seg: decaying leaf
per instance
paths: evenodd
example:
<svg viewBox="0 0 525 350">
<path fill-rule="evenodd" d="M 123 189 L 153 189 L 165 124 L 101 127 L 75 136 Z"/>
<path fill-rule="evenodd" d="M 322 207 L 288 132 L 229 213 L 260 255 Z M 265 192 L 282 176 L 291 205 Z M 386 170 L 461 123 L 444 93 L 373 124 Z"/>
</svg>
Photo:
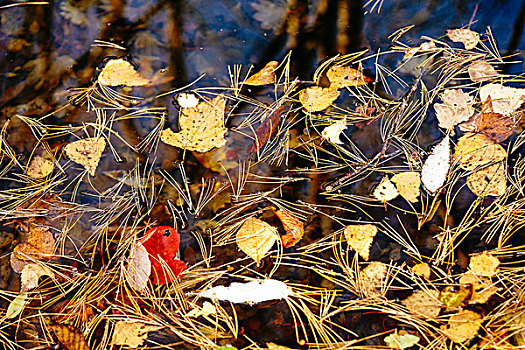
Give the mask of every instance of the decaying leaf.
<svg viewBox="0 0 525 350">
<path fill-rule="evenodd" d="M 454 159 L 459 162 L 459 165 L 466 170 L 473 170 L 481 166 L 487 165 L 492 162 L 497 162 L 506 158 L 507 154 L 504 148 L 500 145 L 495 143 L 484 134 L 466 133 L 461 137 L 460 137 L 456 145 L 454 155 Z"/>
<path fill-rule="evenodd" d="M 411 270 L 415 275 L 423 277 L 428 280 L 429 278 L 430 280 L 431 272 L 430 268 L 428 264 L 423 262 L 424 263 L 419 263 L 415 265 L 410 268 Z"/>
<path fill-rule="evenodd" d="M 499 271 L 498 267 L 500 263 L 499 259 L 488 252 L 484 251 L 483 253 L 477 255 L 471 256 L 469 266 L 470 270 L 473 274 L 477 276 L 488 277 L 492 277 L 496 275 Z"/>
<path fill-rule="evenodd" d="M 301 90 L 299 94 L 299 99 L 305 109 L 309 112 L 316 112 L 324 110 L 327 108 L 339 97 L 340 93 L 339 91 L 327 88 L 323 88 L 318 86 L 314 86 Z"/>
<path fill-rule="evenodd" d="M 407 60 L 411 58 L 417 53 L 421 51 L 423 52 L 426 51 L 431 51 L 437 48 L 434 41 L 427 41 L 416 47 L 411 47 L 407 49 L 403 49 L 406 50 L 404 55 L 403 60 Z"/>
<path fill-rule="evenodd" d="M 41 264 L 31 263 L 26 265 L 22 268 L 20 277 L 21 283 L 21 291 L 24 292 L 28 291 L 37 287 L 39 282 L 39 278 L 43 276 L 48 276 L 53 277 L 54 275 L 53 271 L 47 267 Z"/>
<path fill-rule="evenodd" d="M 27 171 L 27 175 L 33 178 L 39 179 L 44 178 L 53 172 L 54 168 L 54 162 L 44 157 L 40 156 L 34 156 L 29 164 Z"/>
<path fill-rule="evenodd" d="M 271 61 L 266 64 L 264 68 L 263 68 L 258 72 L 248 78 L 248 79 L 243 83 L 247 85 L 258 86 L 270 84 L 274 84 L 276 82 L 276 78 L 275 71 L 279 65 L 279 62 L 275 61 Z"/>
<path fill-rule="evenodd" d="M 22 242 L 15 247 L 10 257 L 11 268 L 19 274 L 25 266 L 39 259 L 48 259 L 52 257 L 55 249 L 55 240 L 48 227 L 35 225 L 31 225 L 28 234 Z"/>
<path fill-rule="evenodd" d="M 475 32 L 468 29 L 464 29 L 458 28 L 460 29 L 447 30 L 447 36 L 454 42 L 460 42 L 464 44 L 465 49 L 469 50 L 474 48 L 477 44 L 479 40 L 479 35 Z"/>
<path fill-rule="evenodd" d="M 353 249 L 366 261 L 370 260 L 369 259 L 370 248 L 373 242 L 373 240 L 378 231 L 377 226 L 370 224 L 366 224 L 362 225 L 350 225 L 346 226 L 344 230 L 344 234 L 349 246 Z"/>
<path fill-rule="evenodd" d="M 443 103 L 437 103 L 433 105 L 436 112 L 436 116 L 439 122 L 439 127 L 449 129 L 460 123 L 468 120 L 474 113 L 474 109 L 472 106 L 472 97 L 465 93 L 460 89 L 446 89 L 441 97 Z"/>
<path fill-rule="evenodd" d="M 175 133 L 169 128 L 160 132 L 160 140 L 167 144 L 192 151 L 202 152 L 206 152 L 215 147 L 223 147 L 226 143 L 225 134 L 227 130 L 224 126 L 224 112 L 226 101 L 224 96 L 220 95 L 209 101 L 200 102 L 196 107 L 190 108 L 182 108 L 179 115 L 179 132 Z"/>
<path fill-rule="evenodd" d="M 71 326 L 61 325 L 58 324 L 49 326 L 49 328 L 53 333 L 57 341 L 68 350 L 90 350 L 82 333 L 77 329 Z"/>
<path fill-rule="evenodd" d="M 491 80 L 497 77 L 499 75 L 491 64 L 483 60 L 479 60 L 470 64 L 468 68 L 468 72 L 471 80 L 475 82 L 481 82 Z"/>
<path fill-rule="evenodd" d="M 516 126 L 516 121 L 511 117 L 505 116 L 501 114 L 497 113 L 481 113 L 475 120 L 476 127 L 474 131 L 482 133 L 497 143 L 501 143 L 514 133 Z"/>
<path fill-rule="evenodd" d="M 420 338 L 417 336 L 406 332 L 402 330 L 398 332 L 397 329 L 395 332 L 384 338 L 385 343 L 392 349 L 402 349 L 409 348 L 413 346 L 419 342 Z"/>
<path fill-rule="evenodd" d="M 504 194 L 506 190 L 506 174 L 504 162 L 499 162 L 482 169 L 480 169 L 471 174 L 467 178 L 467 184 L 470 190 L 479 197 L 492 196 L 500 196 Z"/>
<path fill-rule="evenodd" d="M 276 210 L 272 208 L 274 212 L 280 220 L 287 234 L 280 236 L 284 247 L 287 248 L 291 247 L 301 240 L 304 234 L 304 224 L 295 216 L 289 212 L 281 210 Z"/>
<path fill-rule="evenodd" d="M 492 102 L 493 112 L 506 115 L 512 113 L 520 107 L 524 101 L 525 93 L 525 89 L 521 88 L 516 88 L 505 86 L 501 84 L 490 84 L 482 86 L 479 90 L 480 100 L 483 102 L 490 96 Z"/>
<path fill-rule="evenodd" d="M 433 150 L 432 154 L 428 156 L 423 165 L 421 175 L 421 181 L 426 190 L 432 194 L 438 191 L 445 183 L 450 167 L 450 140 L 448 134 Z"/>
<path fill-rule="evenodd" d="M 330 67 L 326 74 L 326 75 L 330 82 L 330 88 L 337 89 L 344 88 L 342 87 L 358 86 L 365 85 L 373 80 L 367 77 L 359 70 L 346 66 L 336 66 L 338 65 Z"/>
<path fill-rule="evenodd" d="M 440 293 L 436 290 L 419 290 L 403 300 L 403 303 L 411 313 L 417 316 L 423 317 L 431 319 L 435 319 L 439 315 L 441 308 L 441 303 L 438 298 Z"/>
<path fill-rule="evenodd" d="M 396 187 L 390 180 L 386 175 L 382 180 L 375 188 L 372 193 L 375 198 L 383 202 L 385 202 L 391 200 L 395 198 L 399 195 L 399 193 Z"/>
<path fill-rule="evenodd" d="M 122 85 L 131 87 L 132 86 L 141 86 L 150 83 L 150 81 L 144 78 L 136 71 L 132 64 L 125 60 L 120 58 L 121 59 L 113 59 L 108 61 L 101 72 L 98 77 L 98 82 L 103 85 L 110 86 L 118 86 Z"/>
<path fill-rule="evenodd" d="M 406 200 L 413 203 L 417 202 L 419 198 L 420 193 L 421 177 L 420 173 L 416 172 L 404 172 L 396 174 L 391 178 L 391 182 L 395 184 L 400 195 Z"/>
<path fill-rule="evenodd" d="M 6 312 L 5 318 L 8 319 L 14 318 L 18 316 L 24 309 L 29 300 L 28 294 L 26 292 L 22 293 L 21 293 L 14 298 L 10 303 Z"/>
<path fill-rule="evenodd" d="M 381 262 L 374 261 L 360 271 L 359 276 L 359 283 L 360 289 L 363 294 L 368 297 L 374 297 L 382 295 L 382 288 L 388 273 L 388 269 L 387 265 Z"/>
<path fill-rule="evenodd" d="M 346 122 L 343 118 L 330 125 L 324 128 L 322 132 L 321 131 L 321 136 L 326 140 L 332 143 L 337 144 L 343 144 L 340 139 L 340 136 L 343 131 L 347 128 Z"/>
<path fill-rule="evenodd" d="M 456 314 L 452 315 L 449 319 L 447 326 L 441 326 L 441 330 L 447 337 L 453 341 L 458 343 L 462 343 L 470 339 L 474 338 L 477 334 L 481 326 L 482 319 L 481 315 L 469 310 L 461 310 Z"/>
<path fill-rule="evenodd" d="M 147 287 L 147 283 L 151 274 L 152 270 L 152 265 L 149 256 L 149 254 L 145 247 L 139 241 L 134 247 L 131 252 L 130 257 L 130 261 L 128 266 L 127 271 L 128 282 L 130 283 L 131 287 L 138 291 L 143 291 Z"/>
<path fill-rule="evenodd" d="M 162 328 L 161 326 L 157 326 L 147 325 L 145 323 L 136 321 L 118 321 L 115 325 L 110 345 L 120 345 L 127 346 L 131 348 L 136 348 L 140 346 L 148 336 L 148 332 L 156 331 Z"/>
<path fill-rule="evenodd" d="M 92 177 L 94 176 L 99 162 L 106 145 L 106 141 L 102 136 L 97 138 L 89 138 L 83 139 L 67 144 L 64 148 L 65 154 L 74 162 L 84 167 Z"/>
<path fill-rule="evenodd" d="M 277 300 L 287 298 L 293 291 L 283 282 L 271 279 L 265 279 L 263 280 L 254 280 L 247 283 L 231 283 L 229 287 L 221 286 L 217 286 L 202 292 L 196 294 L 197 296 L 224 301 L 228 301 L 234 303 L 244 303 L 252 305 L 271 300 Z"/>
<path fill-rule="evenodd" d="M 181 108 L 192 108 L 196 107 L 199 103 L 198 97 L 195 94 L 191 93 L 180 93 L 177 98 L 177 102 Z"/>
<path fill-rule="evenodd" d="M 440 292 L 439 299 L 442 304 L 448 308 L 456 308 L 460 307 L 468 296 L 469 296 L 470 292 L 469 288 L 462 286 L 447 286 Z"/>
<path fill-rule="evenodd" d="M 464 284 L 472 284 L 472 292 L 470 297 L 467 302 L 470 304 L 482 304 L 487 302 L 490 298 L 493 295 L 499 290 L 495 285 L 491 283 L 489 279 L 483 279 L 474 275 L 473 273 L 469 271 L 463 274 L 459 279 L 459 283 Z"/>
<path fill-rule="evenodd" d="M 214 315 L 218 312 L 217 311 L 216 307 L 211 303 L 207 301 L 206 300 L 203 304 L 202 308 L 198 308 L 194 309 L 187 313 L 186 317 L 194 317 L 196 318 L 200 316 L 206 317 L 210 315 Z"/>
<path fill-rule="evenodd" d="M 247 255 L 253 259 L 259 264 L 260 262 L 272 247 L 275 243 L 278 236 L 277 229 L 265 222 L 256 218 L 251 217 L 245 221 L 236 234 L 236 242 L 239 248 Z"/>
</svg>

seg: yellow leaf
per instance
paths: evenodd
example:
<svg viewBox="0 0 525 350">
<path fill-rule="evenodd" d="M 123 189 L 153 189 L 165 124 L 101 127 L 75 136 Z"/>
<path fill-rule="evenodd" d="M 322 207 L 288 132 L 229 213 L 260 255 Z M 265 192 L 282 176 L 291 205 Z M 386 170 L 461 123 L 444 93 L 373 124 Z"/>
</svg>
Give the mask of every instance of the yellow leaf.
<svg viewBox="0 0 525 350">
<path fill-rule="evenodd" d="M 426 263 L 419 263 L 410 268 L 412 269 L 411 270 L 415 275 L 424 277 L 426 280 L 430 279 L 431 273 L 431 271 L 429 265 Z"/>
<path fill-rule="evenodd" d="M 420 193 L 421 177 L 418 172 L 402 172 L 394 175 L 391 180 L 396 186 L 399 193 L 404 199 L 410 202 L 414 203 L 418 201 Z"/>
<path fill-rule="evenodd" d="M 22 293 L 18 295 L 17 295 L 14 300 L 12 300 L 8 307 L 5 317 L 6 319 L 10 319 L 15 317 L 19 315 L 23 310 L 28 302 L 28 294 L 26 293 Z"/>
<path fill-rule="evenodd" d="M 395 198 L 399 195 L 399 193 L 395 185 L 391 182 L 387 176 L 385 176 L 382 180 L 376 187 L 372 193 L 375 198 L 383 202 L 385 202 L 391 200 Z"/>
<path fill-rule="evenodd" d="M 427 191 L 433 194 L 439 190 L 445 183 L 450 167 L 450 140 L 448 134 L 433 150 L 432 154 L 428 156 L 423 165 L 421 175 L 421 181 Z"/>
<path fill-rule="evenodd" d="M 15 272 L 20 273 L 25 266 L 39 259 L 48 259 L 53 256 L 55 245 L 55 240 L 48 227 L 42 226 L 30 225 L 28 235 L 14 248 L 10 258 L 11 267 Z"/>
<path fill-rule="evenodd" d="M 384 263 L 373 261 L 366 267 L 360 271 L 359 276 L 359 284 L 360 290 L 365 296 L 370 297 L 376 297 L 382 295 L 382 288 L 386 277 L 388 272 L 388 267 Z"/>
<path fill-rule="evenodd" d="M 374 238 L 378 231 L 377 226 L 370 224 L 365 224 L 363 225 L 349 225 L 345 227 L 344 232 L 345 237 L 350 247 L 351 247 L 366 261 L 368 261 L 369 257 L 370 248 L 373 242 L 373 238 Z"/>
<path fill-rule="evenodd" d="M 478 170 L 467 177 L 467 184 L 470 190 L 479 197 L 492 196 L 500 196 L 504 194 L 506 190 L 506 176 L 505 165 L 502 161 L 482 169 Z"/>
<path fill-rule="evenodd" d="M 90 350 L 88 346 L 82 333 L 77 329 L 71 326 L 59 325 L 50 325 L 49 327 L 53 332 L 55 336 L 59 343 L 69 350 Z"/>
<path fill-rule="evenodd" d="M 121 85 L 130 86 L 141 86 L 150 83 L 150 81 L 144 78 L 137 73 L 132 65 L 127 61 L 123 59 L 112 59 L 107 62 L 103 69 L 98 77 L 98 82 L 103 85 L 110 86 L 117 86 Z"/>
<path fill-rule="evenodd" d="M 182 108 L 179 115 L 179 132 L 175 133 L 170 129 L 161 130 L 160 137 L 161 141 L 167 144 L 192 151 L 202 152 L 206 152 L 215 147 L 223 147 L 226 143 L 225 134 L 227 130 L 224 126 L 224 112 L 226 101 L 224 96 L 220 95 L 212 100 L 199 103 L 196 107 L 190 108 Z"/>
<path fill-rule="evenodd" d="M 106 146 L 106 140 L 102 137 L 97 138 L 89 138 L 83 139 L 67 144 L 64 148 L 66 155 L 74 162 L 83 166 L 91 176 L 94 176 L 97 167 L 103 152 Z"/>
<path fill-rule="evenodd" d="M 491 277 L 495 276 L 499 271 L 498 267 L 500 263 L 499 259 L 488 252 L 484 251 L 483 253 L 476 255 L 472 256 L 470 260 L 469 267 L 471 272 L 476 276 Z"/>
<path fill-rule="evenodd" d="M 482 86 L 479 90 L 480 98 L 483 103 L 488 99 L 489 95 L 492 103 L 493 112 L 507 115 L 513 112 L 523 104 L 525 95 L 525 88 L 516 88 L 505 86 L 501 84 L 490 84 Z"/>
<path fill-rule="evenodd" d="M 470 297 L 467 302 L 470 304 L 482 304 L 487 302 L 493 294 L 494 295 L 499 289 L 494 285 L 487 279 L 482 279 L 476 276 L 470 271 L 465 273 L 460 277 L 459 282 L 461 284 L 472 284 L 472 292 Z"/>
<path fill-rule="evenodd" d="M 186 316 L 189 317 L 196 317 L 194 318 L 201 316 L 205 317 L 210 315 L 214 315 L 218 312 L 217 311 L 216 307 L 211 303 L 207 301 L 206 300 L 203 304 L 202 308 L 199 308 L 191 310 Z"/>
<path fill-rule="evenodd" d="M 52 173 L 54 169 L 54 162 L 41 156 L 35 156 L 29 164 L 27 171 L 27 175 L 33 178 L 39 179 L 47 176 Z"/>
<path fill-rule="evenodd" d="M 324 110 L 330 106 L 339 96 L 340 92 L 336 90 L 314 86 L 301 90 L 299 94 L 299 99 L 304 107 L 308 112 L 316 112 Z"/>
<path fill-rule="evenodd" d="M 474 48 L 477 44 L 479 40 L 479 35 L 475 32 L 468 29 L 456 29 L 452 30 L 447 30 L 447 36 L 454 42 L 460 42 L 464 44 L 465 49 L 469 50 Z"/>
<path fill-rule="evenodd" d="M 420 339 L 418 336 L 408 333 L 402 330 L 398 334 L 397 329 L 394 333 L 384 338 L 385 343 L 391 348 L 396 349 L 403 349 L 411 347 L 418 343 Z"/>
<path fill-rule="evenodd" d="M 259 264 L 259 263 L 272 247 L 276 241 L 278 234 L 276 228 L 261 220 L 252 217 L 246 220 L 240 228 L 236 235 L 236 242 L 239 248 L 247 255 L 253 259 Z"/>
<path fill-rule="evenodd" d="M 483 60 L 478 60 L 469 65 L 468 70 L 469 75 L 471 80 L 475 82 L 481 82 L 494 79 L 498 76 L 498 74 L 491 64 Z"/>
<path fill-rule="evenodd" d="M 54 275 L 53 271 L 47 267 L 43 265 L 34 263 L 31 263 L 26 265 L 22 268 L 20 277 L 21 283 L 21 291 L 24 292 L 35 288 L 38 286 L 39 278 L 43 276 L 48 276 L 53 277 Z"/>
<path fill-rule="evenodd" d="M 468 297 L 470 293 L 469 289 L 462 286 L 456 287 L 458 286 L 447 286 L 442 290 L 440 294 L 439 299 L 443 305 L 444 305 L 448 308 L 456 308 L 462 305 L 464 300 Z"/>
<path fill-rule="evenodd" d="M 466 170 L 472 170 L 478 167 L 494 162 L 500 161 L 506 158 L 507 154 L 505 150 L 501 145 L 497 144 L 486 136 L 482 134 L 467 133 L 458 140 L 455 148 L 454 159 L 459 162 L 459 165 Z"/>
<path fill-rule="evenodd" d="M 458 343 L 462 343 L 473 338 L 477 335 L 478 331 L 481 326 L 482 318 L 479 314 L 469 310 L 461 310 L 456 314 L 452 315 L 449 319 L 447 326 L 441 326 L 441 330 L 447 337 L 453 341 Z"/>
<path fill-rule="evenodd" d="M 163 328 L 159 326 L 155 326 L 147 325 L 142 322 L 133 321 L 133 322 L 122 321 L 118 321 L 115 325 L 112 338 L 110 345 L 123 345 L 127 346 L 131 348 L 136 348 L 142 344 L 144 340 L 148 337 L 148 332 L 154 331 Z"/>
<path fill-rule="evenodd" d="M 460 89 L 446 89 L 441 97 L 443 103 L 437 103 L 433 105 L 436 112 L 436 116 L 439 122 L 439 127 L 448 129 L 452 128 L 459 123 L 466 121 L 474 114 L 474 109 L 472 106 L 472 98 Z"/>
<path fill-rule="evenodd" d="M 356 86 L 364 85 L 373 80 L 363 75 L 362 71 L 346 66 L 333 66 L 327 71 L 326 75 L 330 82 L 330 88 L 339 89 L 343 87 Z"/>
<path fill-rule="evenodd" d="M 419 290 L 414 293 L 402 301 L 409 311 L 413 314 L 420 317 L 422 316 L 426 318 L 434 319 L 439 315 L 441 308 L 441 304 L 439 300 L 438 301 L 439 293 L 437 290 Z"/>
<path fill-rule="evenodd" d="M 277 61 L 271 61 L 266 64 L 264 68 L 263 68 L 258 72 L 253 75 L 243 83 L 247 85 L 257 86 L 269 84 L 273 84 L 276 82 L 276 78 L 275 71 L 279 64 Z"/>
</svg>

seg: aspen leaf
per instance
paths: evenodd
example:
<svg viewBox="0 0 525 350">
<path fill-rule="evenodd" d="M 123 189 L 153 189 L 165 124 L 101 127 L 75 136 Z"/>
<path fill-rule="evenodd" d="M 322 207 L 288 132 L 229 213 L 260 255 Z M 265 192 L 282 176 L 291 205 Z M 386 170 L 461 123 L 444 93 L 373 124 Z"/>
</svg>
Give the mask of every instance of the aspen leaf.
<svg viewBox="0 0 525 350">
<path fill-rule="evenodd" d="M 26 265 L 22 268 L 20 277 L 21 283 L 21 291 L 25 292 L 35 288 L 38 286 L 39 278 L 43 276 L 48 276 L 53 277 L 54 275 L 53 271 L 47 267 L 43 265 L 34 263 L 31 263 Z"/>
<path fill-rule="evenodd" d="M 21 293 L 14 298 L 10 303 L 6 312 L 5 318 L 8 319 L 14 318 L 18 316 L 24 309 L 27 303 L 29 302 L 28 295 L 25 291 L 24 293 Z"/>
<path fill-rule="evenodd" d="M 467 302 L 470 304 L 482 304 L 487 302 L 493 294 L 494 295 L 498 290 L 497 287 L 490 283 L 490 280 L 486 279 L 482 279 L 476 276 L 470 271 L 465 273 L 460 277 L 459 282 L 461 284 L 472 284 L 472 292 L 470 297 Z"/>
<path fill-rule="evenodd" d="M 450 140 L 448 134 L 433 150 L 432 154 L 428 156 L 423 165 L 421 175 L 421 181 L 426 190 L 432 194 L 438 191 L 445 183 L 450 167 Z"/>
<path fill-rule="evenodd" d="M 55 247 L 55 240 L 48 227 L 32 225 L 30 228 L 29 232 L 23 241 L 14 248 L 10 258 L 11 268 L 19 274 L 26 265 L 40 259 L 49 259 L 53 255 Z"/>
<path fill-rule="evenodd" d="M 462 310 L 455 314 L 450 317 L 447 325 L 441 327 L 442 332 L 451 340 L 458 343 L 462 343 L 475 337 L 477 334 L 481 326 L 482 319 L 481 315 L 469 310 Z"/>
<path fill-rule="evenodd" d="M 92 177 L 93 175 L 94 177 L 96 169 L 106 146 L 106 142 L 104 138 L 101 137 L 97 138 L 89 138 L 83 139 L 67 144 L 64 148 L 65 154 L 74 162 L 84 167 Z"/>
<path fill-rule="evenodd" d="M 271 61 L 264 66 L 261 70 L 248 78 L 248 79 L 243 83 L 247 85 L 258 86 L 270 84 L 274 84 L 276 82 L 276 78 L 275 71 L 279 64 L 277 61 Z"/>
<path fill-rule="evenodd" d="M 139 73 L 135 71 L 134 67 L 127 61 L 123 59 L 113 59 L 108 61 L 105 65 L 103 69 L 98 77 L 98 82 L 103 85 L 110 86 L 118 86 L 122 85 L 131 87 L 132 86 L 141 86 L 150 83 L 150 81 L 142 77 Z"/>
<path fill-rule="evenodd" d="M 131 287 L 138 291 L 143 291 L 147 287 L 147 283 L 151 274 L 152 270 L 152 265 L 149 256 L 149 254 L 145 247 L 139 241 L 133 248 L 131 253 L 130 260 L 127 270 L 128 283 L 130 283 Z"/>
<path fill-rule="evenodd" d="M 71 326 L 66 326 L 57 324 L 49 326 L 49 327 L 53 332 L 57 341 L 68 350 L 90 350 L 88 346 L 82 333 L 77 329 Z"/>
<path fill-rule="evenodd" d="M 488 137 L 497 143 L 501 143 L 514 133 L 516 127 L 516 123 L 514 119 L 503 115 L 498 113 L 482 113 L 475 119 L 475 131 L 480 132 Z"/>
<path fill-rule="evenodd" d="M 428 280 L 429 278 L 430 280 L 431 272 L 430 268 L 428 264 L 423 262 L 424 263 L 419 263 L 415 265 L 410 268 L 411 270 L 415 275 L 423 277 Z"/>
<path fill-rule="evenodd" d="M 496 275 L 499 271 L 498 267 L 500 263 L 499 259 L 488 252 L 484 251 L 483 253 L 477 255 L 471 256 L 470 262 L 469 264 L 469 268 L 472 273 L 477 276 L 488 277 L 492 277 Z"/>
<path fill-rule="evenodd" d="M 276 241 L 278 234 L 276 228 L 261 220 L 252 217 L 246 220 L 239 229 L 236 235 L 236 242 L 238 246 L 243 252 L 254 260 L 259 264 L 260 262 L 272 247 Z"/>
<path fill-rule="evenodd" d="M 341 134 L 347 127 L 345 120 L 338 120 L 338 121 L 324 128 L 321 134 L 322 137 L 332 143 L 337 144 L 343 144 L 340 139 Z"/>
<path fill-rule="evenodd" d="M 373 191 L 372 193 L 375 198 L 383 202 L 385 202 L 391 200 L 395 198 L 399 195 L 399 193 L 396 187 L 390 180 L 386 175 L 382 180 L 376 187 Z"/>
<path fill-rule="evenodd" d="M 362 71 L 346 66 L 339 66 L 337 65 L 330 67 L 326 74 L 330 82 L 330 88 L 339 89 L 343 87 L 358 86 L 365 85 L 373 80 L 363 75 Z"/>
<path fill-rule="evenodd" d="M 468 120 L 474 113 L 474 109 L 472 106 L 472 98 L 460 89 L 447 89 L 443 92 L 442 99 L 443 103 L 437 103 L 433 105 L 436 112 L 436 116 L 439 122 L 439 126 L 443 128 L 449 129 L 460 123 Z"/>
<path fill-rule="evenodd" d="M 500 196 L 504 194 L 506 190 L 506 174 L 504 162 L 499 162 L 482 169 L 480 169 L 471 174 L 467 178 L 467 185 L 471 191 L 479 197 L 492 196 Z"/>
<path fill-rule="evenodd" d="M 404 172 L 396 174 L 391 178 L 391 182 L 395 184 L 400 195 L 406 200 L 413 203 L 417 202 L 420 194 L 421 176 L 418 172 Z"/>
<path fill-rule="evenodd" d="M 376 297 L 382 295 L 382 288 L 383 284 L 388 272 L 388 267 L 383 263 L 374 261 L 360 271 L 359 276 L 360 289 L 363 294 L 368 297 Z"/>
<path fill-rule="evenodd" d="M 215 299 L 223 301 L 228 301 L 234 303 L 243 303 L 252 305 L 267 301 L 287 298 L 293 291 L 283 282 L 271 279 L 265 279 L 263 280 L 255 280 L 245 283 L 239 283 L 237 282 L 231 283 L 229 287 L 221 286 L 217 286 L 202 292 L 196 294 L 197 296 L 206 298 Z"/>
<path fill-rule="evenodd" d="M 304 225 L 297 217 L 290 213 L 286 211 L 280 210 L 273 210 L 280 220 L 287 234 L 280 236 L 284 247 L 287 248 L 291 247 L 301 240 L 304 234 Z"/>
<path fill-rule="evenodd" d="M 316 112 L 324 110 L 327 108 L 339 97 L 340 93 L 339 91 L 327 88 L 323 88 L 318 86 L 314 86 L 301 90 L 299 94 L 299 99 L 305 109 L 309 112 Z"/>
<path fill-rule="evenodd" d="M 456 287 L 458 286 L 447 286 L 440 292 L 439 299 L 442 304 L 448 308 L 456 308 L 460 307 L 468 296 L 469 296 L 470 292 L 469 288 L 462 286 Z"/>
<path fill-rule="evenodd" d="M 196 107 L 190 108 L 182 108 L 179 115 L 179 132 L 175 133 L 170 128 L 161 131 L 160 136 L 161 141 L 169 145 L 193 151 L 202 152 L 206 152 L 215 147 L 223 147 L 226 143 L 225 134 L 227 130 L 224 126 L 224 112 L 226 101 L 224 96 L 220 95 L 210 101 L 200 102 Z"/>
<path fill-rule="evenodd" d="M 394 333 L 384 338 L 385 343 L 391 348 L 396 349 L 405 349 L 413 346 L 419 342 L 420 338 L 417 336 L 406 332 L 401 330 L 398 334 L 397 329 Z"/>
<path fill-rule="evenodd" d="M 350 247 L 356 251 L 365 261 L 369 261 L 369 256 L 370 248 L 373 242 L 373 238 L 374 238 L 378 231 L 377 226 L 370 224 L 365 224 L 363 225 L 349 225 L 344 228 L 344 233 L 346 240 Z"/>
<path fill-rule="evenodd" d="M 187 313 L 186 317 L 194 317 L 196 318 L 200 316 L 206 317 L 217 313 L 217 310 L 215 306 L 211 303 L 207 301 L 206 300 L 203 304 L 202 308 L 200 308 L 194 309 Z"/>
<path fill-rule="evenodd" d="M 422 316 L 426 318 L 432 319 L 436 318 L 439 314 L 441 309 L 441 304 L 438 298 L 439 296 L 439 292 L 435 290 L 419 290 L 414 293 L 402 301 L 409 311 L 413 314 L 420 317 Z"/>
<path fill-rule="evenodd" d="M 497 144 L 486 136 L 482 134 L 466 133 L 458 140 L 455 148 L 454 159 L 459 162 L 459 165 L 466 170 L 472 170 L 490 163 L 500 161 L 506 158 L 507 154 L 505 150 L 501 145 Z"/>
<path fill-rule="evenodd" d="M 53 172 L 54 168 L 54 162 L 41 156 L 34 156 L 29 164 L 27 171 L 27 175 L 33 178 L 38 179 L 44 178 Z"/>
<path fill-rule="evenodd" d="M 118 321 L 115 325 L 110 345 L 120 345 L 127 346 L 131 348 L 136 348 L 140 346 L 148 336 L 148 332 L 155 331 L 160 329 L 163 327 L 157 326 L 147 325 L 142 322 L 133 321 L 133 322 L 122 321 Z"/>
<path fill-rule="evenodd" d="M 196 107 L 199 103 L 199 101 L 196 95 L 192 93 L 180 93 L 177 98 L 177 102 L 181 108 L 192 108 Z"/>
<path fill-rule="evenodd" d="M 451 30 L 447 30 L 447 36 L 454 42 L 460 42 L 464 44 L 465 49 L 469 50 L 474 48 L 477 44 L 479 40 L 479 35 L 475 32 L 468 29 L 455 29 Z"/>
<path fill-rule="evenodd" d="M 469 64 L 468 71 L 470 79 L 475 82 L 481 82 L 491 80 L 497 77 L 499 75 L 491 64 L 483 60 L 479 60 Z"/>
<path fill-rule="evenodd" d="M 512 113 L 520 107 L 524 101 L 525 93 L 525 89 L 521 88 L 516 88 L 505 86 L 501 84 L 490 84 L 482 86 L 479 90 L 480 100 L 483 102 L 490 96 L 492 103 L 493 112 L 506 115 Z"/>
</svg>

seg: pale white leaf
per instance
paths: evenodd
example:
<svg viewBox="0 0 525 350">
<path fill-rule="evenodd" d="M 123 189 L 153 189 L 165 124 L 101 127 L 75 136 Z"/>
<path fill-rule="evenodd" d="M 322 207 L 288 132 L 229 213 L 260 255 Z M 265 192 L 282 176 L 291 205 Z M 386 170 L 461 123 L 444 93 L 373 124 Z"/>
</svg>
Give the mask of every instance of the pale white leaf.
<svg viewBox="0 0 525 350">
<path fill-rule="evenodd" d="M 196 294 L 197 296 L 224 301 L 228 301 L 234 303 L 246 303 L 251 305 L 260 303 L 265 301 L 283 299 L 288 297 L 292 292 L 285 283 L 277 280 L 267 279 L 263 280 L 256 280 L 246 283 L 233 282 L 229 287 L 221 286 L 217 286 L 202 292 Z"/>
<path fill-rule="evenodd" d="M 340 135 L 347 127 L 345 120 L 339 120 L 333 124 L 324 128 L 321 134 L 322 137 L 332 143 L 337 144 L 343 144 L 340 139 Z"/>
<path fill-rule="evenodd" d="M 199 102 L 199 101 L 196 95 L 192 93 L 180 93 L 178 96 L 177 101 L 180 107 L 185 108 L 192 108 L 197 106 Z"/>
<path fill-rule="evenodd" d="M 449 136 L 447 135 L 434 149 L 431 155 L 425 161 L 422 168 L 421 179 L 422 183 L 427 190 L 429 192 L 433 194 L 441 188 L 445 182 L 449 171 L 451 154 Z"/>
<path fill-rule="evenodd" d="M 136 245 L 131 253 L 130 262 L 128 268 L 128 273 L 130 285 L 137 291 L 143 291 L 147 287 L 147 283 L 151 274 L 152 269 L 151 262 L 149 258 L 149 254 L 146 249 L 141 243 L 136 244 Z"/>
</svg>

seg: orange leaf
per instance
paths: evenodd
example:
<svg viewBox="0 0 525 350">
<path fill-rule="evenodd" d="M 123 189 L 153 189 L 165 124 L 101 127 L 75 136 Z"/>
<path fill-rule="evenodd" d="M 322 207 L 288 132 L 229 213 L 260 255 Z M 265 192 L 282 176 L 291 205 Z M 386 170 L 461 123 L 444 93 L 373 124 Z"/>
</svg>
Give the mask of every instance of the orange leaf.
<svg viewBox="0 0 525 350">
<path fill-rule="evenodd" d="M 271 61 L 266 64 L 264 68 L 259 71 L 246 80 L 245 83 L 247 85 L 257 86 L 275 83 L 276 79 L 275 72 L 279 64 L 277 61 Z"/>
<path fill-rule="evenodd" d="M 81 332 L 77 329 L 71 326 L 59 325 L 51 325 L 50 328 L 53 332 L 57 341 L 68 350 L 89 350 L 89 347 L 86 342 L 84 337 Z"/>
<path fill-rule="evenodd" d="M 284 247 L 287 248 L 293 246 L 300 241 L 304 234 L 304 225 L 297 217 L 286 211 L 280 210 L 275 210 L 275 208 L 271 208 L 278 217 L 283 225 L 284 228 L 287 233 L 283 236 L 281 238 Z"/>
</svg>

